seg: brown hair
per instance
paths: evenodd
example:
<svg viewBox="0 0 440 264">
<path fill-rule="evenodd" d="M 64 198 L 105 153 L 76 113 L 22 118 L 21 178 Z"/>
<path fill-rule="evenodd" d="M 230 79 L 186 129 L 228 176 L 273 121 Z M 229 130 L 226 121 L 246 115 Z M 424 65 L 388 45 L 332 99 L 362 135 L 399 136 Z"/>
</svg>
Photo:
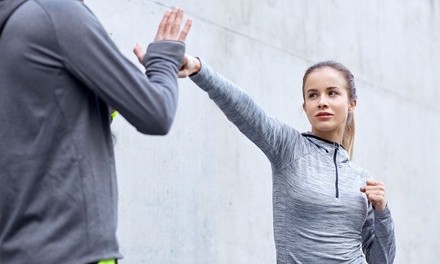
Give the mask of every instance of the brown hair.
<svg viewBox="0 0 440 264">
<path fill-rule="evenodd" d="M 323 61 L 309 67 L 305 73 L 303 77 L 303 85 L 302 89 L 303 93 L 303 99 L 305 100 L 304 90 L 304 86 L 308 76 L 314 71 L 321 68 L 328 67 L 333 69 L 341 73 L 345 80 L 347 84 L 346 90 L 348 94 L 348 98 L 350 102 L 357 99 L 356 87 L 354 80 L 354 76 L 349 69 L 340 63 L 332 61 Z M 352 158 L 355 133 L 355 123 L 354 116 L 353 112 L 349 112 L 347 119 L 343 138 L 342 142 L 342 146 L 346 149 L 349 154 L 350 158 Z"/>
</svg>

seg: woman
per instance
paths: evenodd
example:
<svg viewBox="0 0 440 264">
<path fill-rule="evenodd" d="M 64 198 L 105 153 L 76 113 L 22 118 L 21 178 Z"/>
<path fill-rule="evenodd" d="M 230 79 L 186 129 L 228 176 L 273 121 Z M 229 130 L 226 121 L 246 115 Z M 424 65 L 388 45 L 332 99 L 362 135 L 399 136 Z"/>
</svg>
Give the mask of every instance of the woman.
<svg viewBox="0 0 440 264">
<path fill-rule="evenodd" d="M 353 112 L 356 106 L 357 95 L 353 76 L 349 70 L 339 63 L 328 61 L 316 64 L 308 69 L 303 78 L 303 108 L 311 125 L 311 132 L 301 133 L 289 126 L 267 115 L 246 93 L 217 73 L 208 65 L 201 63 L 199 59 L 186 55 L 178 76 L 183 77 L 188 76 L 214 100 L 224 113 L 240 130 L 244 134 L 260 148 L 270 160 L 273 172 L 273 192 L 274 232 L 278 263 L 392 263 L 395 256 L 395 242 L 393 222 L 388 207 L 383 183 L 371 179 L 368 173 L 349 159 L 353 148 L 354 130 Z"/>
</svg>

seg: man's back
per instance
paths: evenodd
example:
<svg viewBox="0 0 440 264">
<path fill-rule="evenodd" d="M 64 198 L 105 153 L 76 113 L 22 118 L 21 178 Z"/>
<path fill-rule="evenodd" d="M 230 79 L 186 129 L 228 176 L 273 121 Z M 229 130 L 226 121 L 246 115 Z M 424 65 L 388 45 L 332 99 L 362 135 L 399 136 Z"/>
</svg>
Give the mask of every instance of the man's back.
<svg viewBox="0 0 440 264">
<path fill-rule="evenodd" d="M 68 0 L 29 0 L 12 14 L 1 32 L 0 41 L 0 136 L 0 257 L 1 263 L 89 263 L 99 259 L 120 258 L 116 237 L 117 207 L 117 192 L 112 139 L 109 126 L 109 104 L 118 109 L 141 133 L 162 134 L 152 117 L 155 111 L 147 102 L 155 100 L 156 94 L 146 91 L 147 85 L 155 91 L 157 87 L 119 53 L 98 21 L 80 1 Z M 169 82 L 169 88 L 172 96 L 163 103 L 171 108 L 163 115 L 173 116 L 177 97 L 177 78 L 164 71 L 162 78 Z M 166 64 L 170 72 L 176 71 L 184 50 L 184 43 L 174 43 L 173 61 Z"/>
</svg>

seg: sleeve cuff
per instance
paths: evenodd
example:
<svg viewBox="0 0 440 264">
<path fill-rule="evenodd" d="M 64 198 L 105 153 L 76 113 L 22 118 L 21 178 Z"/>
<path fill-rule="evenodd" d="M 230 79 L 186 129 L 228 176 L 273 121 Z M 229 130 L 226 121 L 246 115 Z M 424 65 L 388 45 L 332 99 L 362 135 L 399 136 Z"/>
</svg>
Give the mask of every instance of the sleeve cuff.
<svg viewBox="0 0 440 264">
<path fill-rule="evenodd" d="M 147 69 L 153 60 L 156 58 L 161 58 L 172 62 L 179 67 L 183 59 L 185 52 L 185 44 L 181 42 L 177 41 L 164 40 L 150 43 L 148 47 L 145 55 L 142 61 L 142 63 Z"/>
<path fill-rule="evenodd" d="M 209 83 L 209 76 L 212 71 L 212 70 L 209 65 L 205 64 L 200 58 L 198 58 L 200 62 L 201 65 L 200 70 L 199 72 L 194 74 L 188 77 L 192 80 L 192 81 L 202 89 L 206 91 L 210 90 L 209 89 L 207 84 Z"/>
<path fill-rule="evenodd" d="M 388 204 L 385 209 L 381 212 L 379 212 L 375 210 L 374 209 L 374 213 L 375 219 L 386 219 L 391 217 L 391 213 L 389 209 Z"/>
</svg>

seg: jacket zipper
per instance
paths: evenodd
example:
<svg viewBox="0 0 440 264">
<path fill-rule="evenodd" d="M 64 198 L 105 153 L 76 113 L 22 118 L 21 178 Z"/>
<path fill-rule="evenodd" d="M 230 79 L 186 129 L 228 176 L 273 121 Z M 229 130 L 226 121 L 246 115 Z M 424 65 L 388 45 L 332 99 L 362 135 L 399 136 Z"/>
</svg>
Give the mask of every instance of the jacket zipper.
<svg viewBox="0 0 440 264">
<path fill-rule="evenodd" d="M 340 144 L 323 139 L 316 136 L 305 133 L 302 133 L 302 135 L 306 137 L 315 138 L 320 140 L 334 145 L 335 149 L 333 159 L 334 164 L 335 168 L 335 194 L 336 198 L 339 198 L 339 189 L 338 185 L 339 185 L 338 181 L 339 181 L 338 169 L 337 160 L 337 155 L 339 148 Z M 329 150 L 321 146 L 310 140 L 313 144 L 329 153 Z"/>
<path fill-rule="evenodd" d="M 338 181 L 338 173 L 337 158 L 337 154 L 339 147 L 339 145 L 335 143 L 335 148 L 333 160 L 334 162 L 336 175 L 335 182 L 336 198 L 339 198 L 339 194 Z"/>
</svg>

